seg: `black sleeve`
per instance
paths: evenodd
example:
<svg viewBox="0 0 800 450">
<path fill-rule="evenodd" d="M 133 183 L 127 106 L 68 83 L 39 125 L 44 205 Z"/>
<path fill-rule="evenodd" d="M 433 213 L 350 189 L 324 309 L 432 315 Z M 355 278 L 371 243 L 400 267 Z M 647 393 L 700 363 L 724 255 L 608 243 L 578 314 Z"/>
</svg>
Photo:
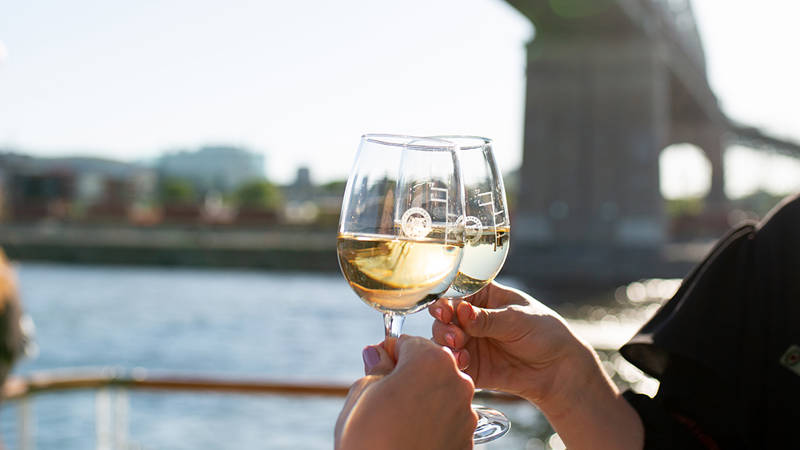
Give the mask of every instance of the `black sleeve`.
<svg viewBox="0 0 800 450">
<path fill-rule="evenodd" d="M 672 450 L 676 449 L 689 450 L 707 450 L 706 446 L 694 436 L 689 427 L 682 423 L 678 419 L 663 408 L 660 402 L 645 395 L 628 390 L 622 394 L 628 402 L 638 413 L 642 421 L 645 434 L 644 450 Z"/>
</svg>

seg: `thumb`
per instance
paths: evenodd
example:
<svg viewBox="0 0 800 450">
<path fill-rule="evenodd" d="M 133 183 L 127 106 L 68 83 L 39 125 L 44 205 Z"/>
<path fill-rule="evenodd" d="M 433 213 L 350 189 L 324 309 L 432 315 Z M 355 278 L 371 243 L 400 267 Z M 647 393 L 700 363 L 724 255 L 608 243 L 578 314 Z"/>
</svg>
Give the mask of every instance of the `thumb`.
<svg viewBox="0 0 800 450">
<path fill-rule="evenodd" d="M 457 308 L 457 314 L 461 328 L 469 335 L 475 337 L 487 337 L 501 340 L 508 335 L 514 329 L 513 324 L 513 315 L 506 309 L 486 309 L 477 307 L 467 302 L 461 302 Z"/>
<path fill-rule="evenodd" d="M 364 362 L 365 372 L 366 375 L 386 375 L 394 369 L 395 364 L 393 360 L 385 349 L 378 345 L 371 345 L 364 348 L 362 352 L 362 357 Z"/>
</svg>

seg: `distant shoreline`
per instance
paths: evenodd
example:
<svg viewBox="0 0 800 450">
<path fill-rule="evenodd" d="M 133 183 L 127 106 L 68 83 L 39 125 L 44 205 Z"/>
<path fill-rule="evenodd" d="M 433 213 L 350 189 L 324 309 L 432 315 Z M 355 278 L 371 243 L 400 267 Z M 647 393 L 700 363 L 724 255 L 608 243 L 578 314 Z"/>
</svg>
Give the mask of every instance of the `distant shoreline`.
<svg viewBox="0 0 800 450">
<path fill-rule="evenodd" d="M 99 224 L 36 223 L 32 224 L 0 224 L 0 244 L 10 259 L 24 261 L 45 261 L 88 264 L 215 267 L 234 267 L 273 270 L 338 271 L 335 247 L 336 230 L 280 227 L 225 229 L 210 227 L 139 227 Z"/>
<path fill-rule="evenodd" d="M 260 227 L 238 228 L 192 225 L 164 225 L 148 227 L 113 224 L 85 224 L 54 222 L 40 222 L 29 224 L 0 224 L 0 245 L 11 260 L 98 265 L 169 267 L 228 268 L 275 271 L 338 272 L 339 268 L 336 252 L 336 229 L 270 225 Z M 517 280 L 544 298 L 581 299 L 588 293 L 612 289 L 637 279 L 656 278 L 681 278 L 707 254 L 713 241 L 666 243 L 660 247 L 607 249 L 582 245 L 564 246 L 518 244 L 511 247 L 508 260 L 502 273 Z M 604 271 L 592 269 L 597 261 L 603 261 Z"/>
</svg>

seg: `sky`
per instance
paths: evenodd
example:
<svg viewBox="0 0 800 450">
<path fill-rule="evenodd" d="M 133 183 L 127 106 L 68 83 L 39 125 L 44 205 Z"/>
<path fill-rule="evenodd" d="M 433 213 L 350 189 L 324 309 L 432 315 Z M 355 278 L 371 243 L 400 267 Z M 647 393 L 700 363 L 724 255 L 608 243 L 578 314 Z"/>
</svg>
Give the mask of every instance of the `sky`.
<svg viewBox="0 0 800 450">
<path fill-rule="evenodd" d="M 19 0 L 6 3 L 0 19 L 0 145 L 43 156 L 82 154 L 129 160 L 151 159 L 164 151 L 214 144 L 236 144 L 267 154 L 267 175 L 277 182 L 291 182 L 299 165 L 309 166 L 316 181 L 346 177 L 361 134 L 368 132 L 411 134 L 472 134 L 493 137 L 498 161 L 504 172 L 519 167 L 522 155 L 525 79 L 525 45 L 535 34 L 528 21 L 502 0 L 409 0 L 402 2 L 359 0 L 290 2 L 284 1 L 95 1 Z M 800 14 L 800 6 L 781 0 L 762 0 L 757 8 L 742 0 L 696 0 L 694 6 L 707 57 L 710 81 L 727 113 L 741 122 L 761 126 L 776 134 L 800 140 L 800 65 L 792 44 L 800 41 L 800 32 L 791 21 Z M 728 190 L 734 194 L 763 184 L 776 167 L 788 168 L 788 181 L 778 182 L 780 190 L 800 178 L 800 162 L 755 156 L 745 150 L 729 151 L 725 166 L 735 168 Z M 674 194 L 703 189 L 702 161 L 686 171 L 693 149 L 680 148 L 662 158 L 662 189 Z M 768 176 L 752 176 L 754 166 Z"/>
</svg>

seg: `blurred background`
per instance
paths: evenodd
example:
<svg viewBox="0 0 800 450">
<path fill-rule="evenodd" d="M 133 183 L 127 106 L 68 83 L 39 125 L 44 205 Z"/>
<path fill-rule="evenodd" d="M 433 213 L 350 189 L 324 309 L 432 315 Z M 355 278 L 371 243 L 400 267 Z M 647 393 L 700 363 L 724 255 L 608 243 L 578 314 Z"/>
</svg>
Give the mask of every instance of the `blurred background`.
<svg viewBox="0 0 800 450">
<path fill-rule="evenodd" d="M 359 301 L 338 273 L 334 239 L 344 185 L 361 133 L 374 132 L 423 135 L 468 134 L 491 137 L 511 203 L 512 249 L 499 280 L 527 290 L 562 313 L 599 351 L 605 367 L 620 385 L 653 394 L 658 385 L 624 362 L 615 351 L 678 287 L 680 280 L 726 230 L 746 220 L 758 220 L 784 196 L 800 190 L 800 61 L 794 55 L 800 6 L 776 0 L 758 2 L 695 0 L 528 0 L 283 2 L 227 1 L 60 2 L 41 0 L 6 4 L 0 17 L 0 244 L 15 267 L 29 343 L 13 373 L 29 377 L 45 371 L 218 377 L 243 381 L 285 380 L 346 386 L 361 374 L 360 348 L 383 338 L 378 314 Z M 341 397 L 86 389 L 18 395 L 0 409 L 0 430 L 6 447 L 50 449 L 329 448 Z M 511 435 L 486 448 L 558 449 L 564 447 L 535 408 L 514 402 L 500 404 L 514 422 Z M 423 313 L 410 317 L 407 332 L 429 336 L 430 319 Z"/>
</svg>

